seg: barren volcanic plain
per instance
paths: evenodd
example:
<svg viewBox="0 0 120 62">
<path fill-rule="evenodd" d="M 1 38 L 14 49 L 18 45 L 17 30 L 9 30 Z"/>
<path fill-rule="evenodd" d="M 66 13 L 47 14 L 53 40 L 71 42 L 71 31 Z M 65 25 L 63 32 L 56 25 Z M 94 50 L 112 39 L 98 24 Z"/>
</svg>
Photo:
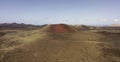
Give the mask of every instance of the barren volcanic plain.
<svg viewBox="0 0 120 62">
<path fill-rule="evenodd" d="M 41 27 L 37 27 L 33 29 L 33 27 L 30 29 L 0 29 L 0 62 L 120 62 L 120 31 L 119 29 L 115 30 L 114 28 L 116 27 L 113 27 L 113 29 L 108 29 L 99 28 L 98 30 L 98 27 L 93 29 L 93 27 L 85 26 L 75 26 L 64 24 L 53 24 L 49 25 L 46 25 Z"/>
</svg>

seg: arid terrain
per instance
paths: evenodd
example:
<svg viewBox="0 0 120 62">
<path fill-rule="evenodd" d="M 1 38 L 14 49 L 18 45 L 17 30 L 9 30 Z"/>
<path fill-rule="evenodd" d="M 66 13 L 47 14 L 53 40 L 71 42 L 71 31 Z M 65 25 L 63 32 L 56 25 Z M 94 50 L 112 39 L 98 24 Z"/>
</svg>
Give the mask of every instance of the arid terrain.
<svg viewBox="0 0 120 62">
<path fill-rule="evenodd" d="M 28 25 L 20 25 L 19 28 L 17 27 L 12 26 L 12 28 L 10 28 L 11 24 L 9 27 L 5 25 L 6 26 L 1 26 L 4 27 L 0 29 L 0 62 L 120 62 L 120 27 L 99 27 L 85 26 L 79 25 L 81 26 L 74 26 L 63 24 L 55 24 L 51 25 L 45 25 L 41 27 L 38 26 L 34 26 L 30 25 L 30 27 Z M 18 24 L 14 24 L 15 26 Z M 29 27 L 29 28 L 27 28 L 25 27 Z M 8 28 L 5 28 L 6 27 Z"/>
</svg>

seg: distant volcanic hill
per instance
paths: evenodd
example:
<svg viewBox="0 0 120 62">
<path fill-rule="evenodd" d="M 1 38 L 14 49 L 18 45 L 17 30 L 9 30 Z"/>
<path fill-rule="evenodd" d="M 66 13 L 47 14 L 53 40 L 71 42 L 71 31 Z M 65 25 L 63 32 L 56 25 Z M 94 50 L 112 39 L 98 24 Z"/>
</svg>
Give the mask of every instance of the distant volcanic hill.
<svg viewBox="0 0 120 62">
<path fill-rule="evenodd" d="M 48 25 L 43 28 L 43 32 L 44 31 L 55 33 L 65 33 L 76 32 L 76 30 L 70 26 L 65 24 L 50 24 L 52 25 Z"/>
<path fill-rule="evenodd" d="M 120 24 L 113 24 L 110 26 L 115 27 L 120 27 Z"/>
</svg>

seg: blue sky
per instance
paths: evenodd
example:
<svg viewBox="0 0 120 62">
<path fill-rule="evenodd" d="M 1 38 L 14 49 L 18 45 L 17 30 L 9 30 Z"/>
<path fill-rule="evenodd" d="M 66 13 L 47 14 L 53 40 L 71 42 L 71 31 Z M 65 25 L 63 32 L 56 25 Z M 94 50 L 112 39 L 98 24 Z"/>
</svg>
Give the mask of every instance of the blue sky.
<svg viewBox="0 0 120 62">
<path fill-rule="evenodd" d="M 59 23 L 76 24 L 95 25 L 103 25 L 116 24 L 120 24 L 120 0 L 0 0 L 0 23 L 10 23 L 15 22 L 19 23 L 36 24 L 50 24 Z"/>
</svg>

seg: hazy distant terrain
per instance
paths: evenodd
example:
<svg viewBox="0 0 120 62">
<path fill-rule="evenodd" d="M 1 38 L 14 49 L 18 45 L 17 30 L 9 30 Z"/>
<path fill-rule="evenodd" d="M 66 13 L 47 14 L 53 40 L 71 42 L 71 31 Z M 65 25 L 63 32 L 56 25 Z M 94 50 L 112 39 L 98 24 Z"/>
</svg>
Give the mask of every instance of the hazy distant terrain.
<svg viewBox="0 0 120 62">
<path fill-rule="evenodd" d="M 80 25 L 76 26 L 69 25 L 63 24 L 46 25 L 38 26 L 20 24 L 19 27 L 20 29 L 17 28 L 18 24 L 12 24 L 15 25 L 11 27 L 11 25 L 5 24 L 4 27 L 2 24 L 0 27 L 3 27 L 1 28 L 0 29 L 0 62 L 120 62 L 120 27 L 97 27 Z M 5 27 L 7 26 L 7 28 Z"/>
</svg>

